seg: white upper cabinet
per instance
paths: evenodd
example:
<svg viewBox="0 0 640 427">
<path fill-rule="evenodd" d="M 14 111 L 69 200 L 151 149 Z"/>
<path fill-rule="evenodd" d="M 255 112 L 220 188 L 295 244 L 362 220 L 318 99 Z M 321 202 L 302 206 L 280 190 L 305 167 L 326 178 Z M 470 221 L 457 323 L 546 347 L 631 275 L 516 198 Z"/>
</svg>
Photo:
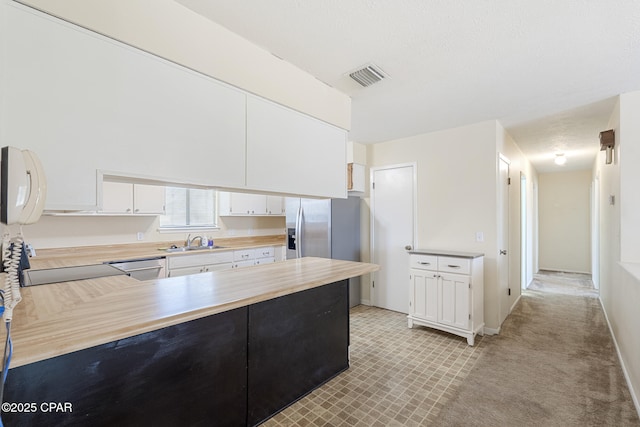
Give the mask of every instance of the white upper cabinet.
<svg viewBox="0 0 640 427">
<path fill-rule="evenodd" d="M 347 188 L 349 191 L 360 192 L 365 192 L 365 166 L 361 164 L 353 163 L 349 163 L 347 171 Z"/>
<path fill-rule="evenodd" d="M 284 198 L 280 196 L 276 196 L 266 195 L 266 215 L 285 215 L 285 211 Z"/>
<path fill-rule="evenodd" d="M 138 184 L 133 184 L 134 194 L 134 214 L 165 214 L 165 187 L 161 186 Z"/>
<path fill-rule="evenodd" d="M 7 44 L 0 62 L 7 64 L 1 71 L 0 113 L 1 144 L 34 150 L 41 160 L 48 179 L 48 194 L 45 208 L 49 210 L 84 210 L 97 208 L 97 170 L 178 183 L 242 188 L 245 184 L 245 93 L 150 54 L 17 4 L 5 5 L 6 16 L 0 29 L 1 39 L 13 41 Z"/>
<path fill-rule="evenodd" d="M 266 203 L 265 196 L 256 194 L 220 192 L 218 194 L 219 199 L 220 215 L 262 215 L 266 214 Z"/>
<path fill-rule="evenodd" d="M 173 185 L 191 185 L 321 197 L 346 197 L 346 131 L 311 117 L 249 94 L 204 75 L 125 44 L 32 9 L 17 2 L 1 2 L 0 40 L 9 40 L 0 52 L 0 143 L 34 151 L 42 162 L 49 183 L 45 209 L 52 211 L 96 210 L 101 203 L 98 190 L 100 173 Z"/>
<path fill-rule="evenodd" d="M 129 183 L 109 182 L 103 182 L 102 188 L 103 194 L 102 209 L 99 211 L 103 213 L 124 214 L 133 214 L 133 209 L 134 197 L 133 184 Z"/>
<path fill-rule="evenodd" d="M 247 100 L 247 187 L 267 191 L 333 198 L 346 198 L 346 131 L 263 99 L 248 95 Z"/>
<path fill-rule="evenodd" d="M 119 214 L 161 215 L 165 213 L 165 187 L 159 186 L 105 181 L 102 186 L 102 194 L 103 198 L 100 213 Z"/>
<path fill-rule="evenodd" d="M 271 196 L 256 194 L 240 193 L 218 192 L 219 204 L 219 215 L 223 216 L 272 215 L 284 215 L 284 199 L 280 196 Z"/>
</svg>

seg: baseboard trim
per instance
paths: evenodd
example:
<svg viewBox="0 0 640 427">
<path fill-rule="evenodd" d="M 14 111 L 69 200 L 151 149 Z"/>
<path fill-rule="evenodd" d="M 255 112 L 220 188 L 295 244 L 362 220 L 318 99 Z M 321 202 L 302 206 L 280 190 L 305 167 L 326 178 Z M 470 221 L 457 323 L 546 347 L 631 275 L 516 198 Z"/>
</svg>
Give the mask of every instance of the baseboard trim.
<svg viewBox="0 0 640 427">
<path fill-rule="evenodd" d="M 589 275 L 593 273 L 586 271 L 571 270 L 565 269 L 545 268 L 540 267 L 538 272 L 543 271 L 547 271 L 561 273 L 572 273 L 583 274 L 587 274 Z"/>
<path fill-rule="evenodd" d="M 640 417 L 640 399 L 634 389 L 621 353 L 620 349 L 618 345 L 617 340 L 612 328 L 604 305 L 600 296 L 598 300 L 603 311 L 610 333 L 612 337 L 625 379 L 631 395 L 636 411 Z"/>
<path fill-rule="evenodd" d="M 485 326 L 484 329 L 484 334 L 487 335 L 499 335 L 500 331 L 500 327 L 496 329 L 494 328 L 489 328 Z"/>
<path fill-rule="evenodd" d="M 520 294 L 515 301 L 511 307 L 509 313 L 511 313 L 517 305 L 518 304 L 520 300 L 522 295 Z"/>
<path fill-rule="evenodd" d="M 366 299 L 361 299 L 360 302 L 360 304 L 368 306 L 371 306 L 371 304 L 370 300 Z"/>
</svg>

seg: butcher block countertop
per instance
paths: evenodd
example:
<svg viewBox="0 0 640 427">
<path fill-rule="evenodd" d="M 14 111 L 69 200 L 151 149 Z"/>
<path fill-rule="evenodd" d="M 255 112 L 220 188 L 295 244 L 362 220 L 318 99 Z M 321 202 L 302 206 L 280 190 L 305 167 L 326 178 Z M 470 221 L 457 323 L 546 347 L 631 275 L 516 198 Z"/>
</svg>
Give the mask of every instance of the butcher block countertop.
<svg viewBox="0 0 640 427">
<path fill-rule="evenodd" d="M 145 258 L 182 256 L 203 252 L 199 251 L 183 252 L 169 252 L 165 251 L 173 244 L 180 246 L 184 245 L 185 241 L 159 242 L 73 247 L 69 248 L 41 249 L 37 250 L 37 256 L 30 259 L 31 268 L 35 270 L 64 267 L 98 264 L 106 262 Z M 286 235 L 281 235 L 237 237 L 215 239 L 215 244 L 224 248 L 207 250 L 205 251 L 226 251 L 235 249 L 252 248 L 264 246 L 281 246 L 286 244 Z"/>
<path fill-rule="evenodd" d="M 15 308 L 12 324 L 13 355 L 11 363 L 12 368 L 196 319 L 376 271 L 379 267 L 374 264 L 309 257 L 267 264 L 186 276 L 143 281 L 138 281 L 127 276 L 119 276 L 22 288 L 22 302 Z"/>
</svg>

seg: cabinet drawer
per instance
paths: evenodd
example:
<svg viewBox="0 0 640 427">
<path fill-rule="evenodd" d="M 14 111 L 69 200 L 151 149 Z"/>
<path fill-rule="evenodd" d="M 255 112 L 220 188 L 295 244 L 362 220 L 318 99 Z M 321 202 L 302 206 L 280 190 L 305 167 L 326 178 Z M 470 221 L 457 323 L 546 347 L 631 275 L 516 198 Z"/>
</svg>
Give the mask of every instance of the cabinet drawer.
<svg viewBox="0 0 640 427">
<path fill-rule="evenodd" d="M 433 255 L 411 254 L 410 257 L 410 266 L 411 268 L 431 270 L 437 270 L 438 262 L 438 257 Z"/>
<path fill-rule="evenodd" d="M 438 270 L 442 272 L 448 272 L 462 274 L 470 274 L 471 268 L 471 261 L 466 258 L 448 257 L 440 256 L 438 258 Z"/>
<path fill-rule="evenodd" d="M 233 255 L 231 251 L 226 252 L 204 253 L 169 257 L 168 261 L 169 269 L 198 266 L 203 266 L 209 264 L 229 263 L 233 261 Z"/>
<path fill-rule="evenodd" d="M 233 261 L 244 261 L 254 259 L 255 255 L 254 254 L 255 249 L 246 249 L 244 250 L 237 250 L 233 251 Z"/>
<path fill-rule="evenodd" d="M 273 263 L 275 262 L 275 258 L 273 257 L 267 257 L 263 258 L 260 258 L 255 260 L 255 265 L 259 265 L 264 264 Z"/>
<path fill-rule="evenodd" d="M 254 249 L 254 255 L 256 259 L 263 258 L 270 258 L 275 256 L 275 252 L 273 247 L 261 247 L 263 248 L 258 248 Z"/>
</svg>

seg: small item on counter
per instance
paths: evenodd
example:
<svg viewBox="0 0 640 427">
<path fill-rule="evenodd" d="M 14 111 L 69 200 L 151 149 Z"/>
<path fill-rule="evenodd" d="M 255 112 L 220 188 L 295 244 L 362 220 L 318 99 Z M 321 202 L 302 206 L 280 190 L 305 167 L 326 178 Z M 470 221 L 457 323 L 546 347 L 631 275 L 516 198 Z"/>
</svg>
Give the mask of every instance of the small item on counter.
<svg viewBox="0 0 640 427">
<path fill-rule="evenodd" d="M 214 241 L 212 237 L 210 237 L 206 240 L 208 241 L 208 245 L 209 247 L 213 247 L 214 245 Z"/>
<path fill-rule="evenodd" d="M 35 249 L 32 244 L 27 244 L 26 243 L 25 248 L 29 257 L 34 257 L 36 256 L 36 252 Z"/>
</svg>

